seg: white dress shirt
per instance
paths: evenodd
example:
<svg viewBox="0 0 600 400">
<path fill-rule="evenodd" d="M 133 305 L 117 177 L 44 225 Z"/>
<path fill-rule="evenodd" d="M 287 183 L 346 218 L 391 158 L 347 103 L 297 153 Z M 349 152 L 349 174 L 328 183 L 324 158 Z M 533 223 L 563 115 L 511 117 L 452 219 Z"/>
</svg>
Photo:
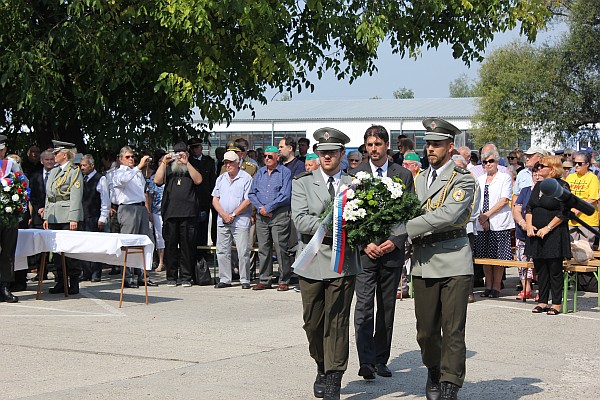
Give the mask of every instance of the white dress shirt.
<svg viewBox="0 0 600 400">
<path fill-rule="evenodd" d="M 145 202 L 145 187 L 146 181 L 141 171 L 136 167 L 131 168 L 122 165 L 113 173 L 112 180 L 114 191 L 114 199 L 118 205 L 142 203 Z"/>
<path fill-rule="evenodd" d="M 378 176 L 377 169 L 380 168 L 382 169 L 382 176 L 385 177 L 387 176 L 387 173 L 389 161 L 386 160 L 385 164 L 380 167 L 375 166 L 369 158 L 369 164 L 372 171 L 372 175 L 374 176 Z"/>
<path fill-rule="evenodd" d="M 337 174 L 333 175 L 334 180 L 333 185 L 334 183 L 335 192 L 336 196 L 338 194 L 339 190 L 341 175 L 341 168 L 340 170 Z M 327 175 L 321 167 L 320 170 L 321 172 L 327 188 L 329 187 L 329 182 L 328 182 L 330 175 Z"/>
</svg>

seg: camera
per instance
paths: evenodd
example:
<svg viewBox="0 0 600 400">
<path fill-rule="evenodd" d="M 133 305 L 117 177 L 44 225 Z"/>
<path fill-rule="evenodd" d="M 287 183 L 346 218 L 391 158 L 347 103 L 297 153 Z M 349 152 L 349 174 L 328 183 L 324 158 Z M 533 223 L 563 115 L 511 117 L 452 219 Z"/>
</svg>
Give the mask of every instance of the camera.
<svg viewBox="0 0 600 400">
<path fill-rule="evenodd" d="M 151 162 L 153 160 L 150 156 L 147 160 L 149 162 Z"/>
<path fill-rule="evenodd" d="M 181 155 L 179 154 L 174 154 L 170 157 L 173 159 L 177 159 L 181 158 Z"/>
</svg>

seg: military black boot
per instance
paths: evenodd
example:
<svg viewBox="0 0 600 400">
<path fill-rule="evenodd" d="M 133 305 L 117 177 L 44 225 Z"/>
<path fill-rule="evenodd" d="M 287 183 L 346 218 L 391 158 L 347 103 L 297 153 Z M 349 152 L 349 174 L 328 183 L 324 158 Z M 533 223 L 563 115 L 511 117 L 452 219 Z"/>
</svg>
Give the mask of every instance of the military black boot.
<svg viewBox="0 0 600 400">
<path fill-rule="evenodd" d="M 330 371 L 326 373 L 326 384 L 324 396 L 324 400 L 340 400 L 341 382 L 344 371 Z"/>
<path fill-rule="evenodd" d="M 49 293 L 51 294 L 55 294 L 64 293 L 64 281 L 62 280 L 60 280 L 56 282 L 55 286 L 49 289 Z"/>
<path fill-rule="evenodd" d="M 441 397 L 441 389 L 440 382 L 441 372 L 439 367 L 433 367 L 428 369 L 428 377 L 426 385 L 426 396 L 427 400 L 439 400 Z"/>
<path fill-rule="evenodd" d="M 457 394 L 460 388 L 456 385 L 452 383 L 448 382 L 442 382 L 441 385 L 441 400 L 457 400 Z"/>
<path fill-rule="evenodd" d="M 79 276 L 74 275 L 69 277 L 69 283 L 68 294 L 71 295 L 79 294 Z"/>
<path fill-rule="evenodd" d="M 11 291 L 10 290 L 10 283 L 6 282 L 2 282 L 0 285 L 0 302 L 15 303 L 19 302 L 18 301 L 18 297 L 13 295 Z"/>
<path fill-rule="evenodd" d="M 318 369 L 316 378 L 313 386 L 314 396 L 317 398 L 323 398 L 324 396 L 326 384 L 326 375 L 324 369 L 324 363 L 317 363 Z"/>
</svg>

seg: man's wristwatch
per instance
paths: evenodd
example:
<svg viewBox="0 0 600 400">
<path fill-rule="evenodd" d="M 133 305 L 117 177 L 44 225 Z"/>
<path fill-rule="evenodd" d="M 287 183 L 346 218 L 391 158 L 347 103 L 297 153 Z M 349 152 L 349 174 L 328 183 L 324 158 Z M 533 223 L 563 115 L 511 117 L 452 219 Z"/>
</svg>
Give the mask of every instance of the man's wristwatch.
<svg viewBox="0 0 600 400">
<path fill-rule="evenodd" d="M 232 215 L 235 219 L 236 215 L 235 211 L 230 214 Z"/>
</svg>

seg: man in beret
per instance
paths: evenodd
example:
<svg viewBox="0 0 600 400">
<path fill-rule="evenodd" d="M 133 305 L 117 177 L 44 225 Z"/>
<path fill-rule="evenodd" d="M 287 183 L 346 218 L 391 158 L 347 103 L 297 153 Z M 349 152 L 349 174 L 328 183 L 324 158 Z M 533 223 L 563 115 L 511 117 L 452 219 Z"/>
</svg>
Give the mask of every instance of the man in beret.
<svg viewBox="0 0 600 400">
<path fill-rule="evenodd" d="M 320 161 L 318 155 L 314 153 L 310 153 L 306 155 L 305 166 L 306 173 L 307 172 L 311 172 L 320 168 Z"/>
<path fill-rule="evenodd" d="M 279 157 L 278 149 L 274 146 L 268 146 L 265 150 L 264 161 L 265 165 L 259 169 L 253 180 L 249 197 L 257 212 L 255 224 L 259 250 L 260 282 L 254 286 L 252 290 L 262 290 L 271 288 L 271 279 L 273 271 L 273 265 L 272 254 L 274 245 L 276 251 L 280 274 L 279 276 L 278 291 L 287 291 L 289 287 L 289 281 L 292 273 L 291 268 L 291 261 L 288 251 L 288 244 L 290 237 L 291 213 L 290 209 L 292 173 L 289 169 L 279 163 Z"/>
<path fill-rule="evenodd" d="M 308 341 L 310 354 L 317 364 L 317 376 L 313 386 L 314 396 L 329 399 L 339 399 L 343 374 L 347 368 L 349 349 L 349 323 L 351 302 L 353 297 L 356 275 L 361 269 L 357 251 L 347 248 L 344 255 L 342 272 L 338 273 L 330 269 L 333 238 L 326 235 L 316 254 L 307 267 L 294 271 L 299 277 L 303 307 L 304 328 Z M 352 178 L 341 170 L 341 160 L 345 150 L 345 145 L 351 140 L 342 132 L 333 128 L 321 128 L 314 133 L 321 167 L 311 172 L 305 172 L 294 177 L 292 185 L 292 217 L 301 239 L 298 246 L 299 254 L 309 242 L 321 224 L 322 215 L 338 192 L 341 184 L 350 186 Z"/>
<path fill-rule="evenodd" d="M 426 392 L 427 399 L 456 399 L 458 392 L 464 381 L 466 369 L 465 329 L 467 305 L 473 271 L 471 251 L 465 227 L 469 222 L 474 204 L 476 181 L 469 171 L 456 165 L 450 158 L 454 145 L 454 136 L 461 133 L 455 126 L 440 118 L 428 118 L 423 121 L 429 167 L 417 176 L 415 184 L 417 194 L 423 208 L 424 214 L 406 222 L 406 230 L 413 245 L 412 257 L 415 313 L 417 321 L 417 340 L 420 346 L 423 363 L 428 369 Z"/>
</svg>

